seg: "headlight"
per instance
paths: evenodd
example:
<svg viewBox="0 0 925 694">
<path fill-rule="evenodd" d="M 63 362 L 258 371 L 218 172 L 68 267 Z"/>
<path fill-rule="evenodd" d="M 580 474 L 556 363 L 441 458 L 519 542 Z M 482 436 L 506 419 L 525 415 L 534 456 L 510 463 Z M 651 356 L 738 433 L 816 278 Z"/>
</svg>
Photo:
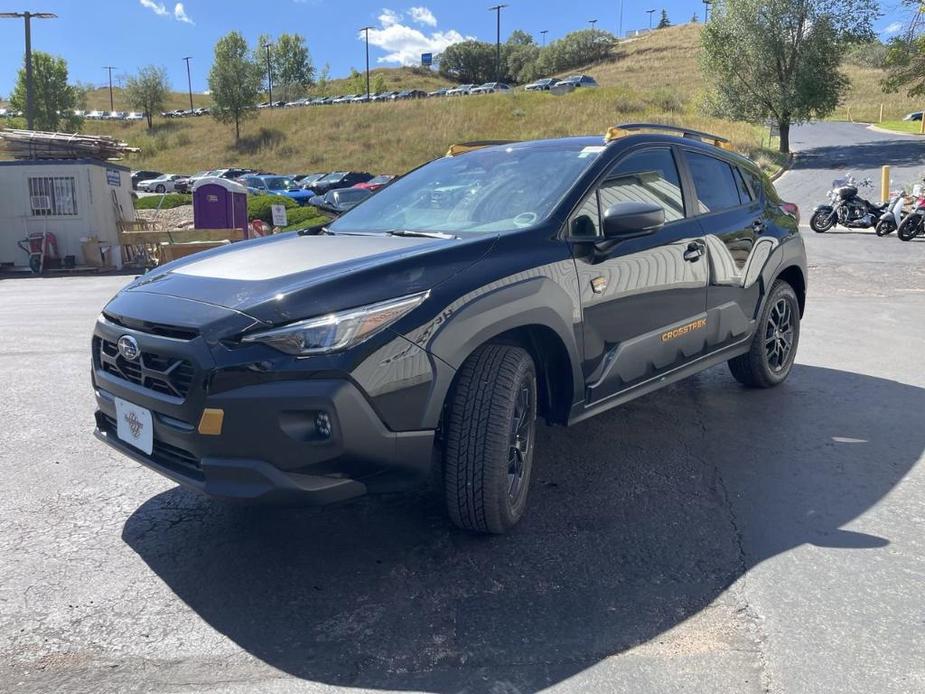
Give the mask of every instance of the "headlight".
<svg viewBox="0 0 925 694">
<path fill-rule="evenodd" d="M 362 342 L 393 323 L 421 304 L 428 297 L 430 291 L 420 293 L 293 323 L 282 327 L 250 334 L 243 337 L 241 342 L 261 342 L 288 354 L 305 355 L 328 353 L 344 350 Z"/>
</svg>

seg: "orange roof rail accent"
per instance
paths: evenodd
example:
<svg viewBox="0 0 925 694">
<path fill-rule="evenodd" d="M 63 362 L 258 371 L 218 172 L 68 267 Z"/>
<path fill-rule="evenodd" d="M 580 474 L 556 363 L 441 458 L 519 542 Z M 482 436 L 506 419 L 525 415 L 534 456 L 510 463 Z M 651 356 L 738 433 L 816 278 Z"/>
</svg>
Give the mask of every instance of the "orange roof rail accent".
<svg viewBox="0 0 925 694">
<path fill-rule="evenodd" d="M 604 138 L 605 144 L 638 131 L 649 130 L 660 131 L 678 135 L 685 138 L 695 139 L 722 149 L 732 151 L 732 146 L 728 139 L 720 136 L 692 129 L 668 125 L 648 123 L 629 123 L 608 128 Z"/>
<path fill-rule="evenodd" d="M 457 156 L 464 153 L 486 147 L 499 145 L 512 144 L 519 142 L 518 140 L 484 140 L 482 141 L 476 141 L 454 144 L 450 146 L 445 156 L 450 157 Z"/>
</svg>

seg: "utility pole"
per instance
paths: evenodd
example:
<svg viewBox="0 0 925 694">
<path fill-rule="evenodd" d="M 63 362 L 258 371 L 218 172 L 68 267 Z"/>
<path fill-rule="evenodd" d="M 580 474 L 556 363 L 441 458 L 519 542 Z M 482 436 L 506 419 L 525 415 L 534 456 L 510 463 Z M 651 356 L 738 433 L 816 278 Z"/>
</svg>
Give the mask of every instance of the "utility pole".
<svg viewBox="0 0 925 694">
<path fill-rule="evenodd" d="M 112 84 L 112 69 L 118 69 L 114 66 L 103 66 L 103 70 L 104 69 L 108 70 L 109 85 L 110 105 L 110 111 L 113 112 L 114 110 L 113 87 Z"/>
<path fill-rule="evenodd" d="M 593 20 L 588 20 L 588 22 L 591 26 L 591 30 L 593 31 L 595 30 L 595 26 L 598 21 L 597 19 L 591 19 Z"/>
<path fill-rule="evenodd" d="M 48 19 L 57 18 L 56 13 L 42 12 L 35 13 L 27 11 L 25 12 L 16 12 L 0 13 L 0 18 L 24 19 L 25 35 L 25 58 L 26 80 L 26 110 L 27 128 L 31 131 L 34 127 L 33 89 L 34 91 L 31 43 L 31 19 Z"/>
<path fill-rule="evenodd" d="M 541 30 L 539 33 L 542 35 L 543 39 L 543 47 L 547 46 L 546 45 L 546 35 L 548 34 L 548 30 Z"/>
<path fill-rule="evenodd" d="M 709 11 L 712 4 L 712 0 L 702 0 L 705 8 L 704 13 L 704 24 L 709 20 Z"/>
<path fill-rule="evenodd" d="M 625 1 L 621 0 L 620 5 L 619 19 L 618 38 L 623 39 L 623 10 L 624 2 Z"/>
<path fill-rule="evenodd" d="M 270 52 L 272 44 L 268 42 L 262 45 L 266 51 L 267 76 L 268 82 L 268 90 L 269 108 L 273 108 L 274 106 L 272 94 L 272 84 L 271 61 L 271 56 Z"/>
<path fill-rule="evenodd" d="M 182 59 L 186 62 L 187 73 L 188 77 L 188 83 L 189 103 L 191 113 L 194 109 L 193 104 L 193 99 L 191 85 L 191 81 L 190 64 L 191 56 L 187 56 Z"/>
<path fill-rule="evenodd" d="M 360 29 L 365 33 L 366 55 L 366 86 L 367 104 L 370 100 L 370 79 L 369 56 L 369 30 L 375 28 L 371 26 L 366 26 Z"/>
<path fill-rule="evenodd" d="M 649 17 L 649 28 L 651 31 L 652 27 L 652 23 L 653 15 L 656 10 L 655 9 L 651 9 L 646 11 L 648 13 Z"/>
<path fill-rule="evenodd" d="M 489 8 L 489 11 L 495 11 L 497 15 L 496 52 L 496 81 L 500 83 L 501 77 L 501 56 L 500 33 L 500 21 L 501 9 L 508 7 L 506 4 L 500 4 Z"/>
</svg>

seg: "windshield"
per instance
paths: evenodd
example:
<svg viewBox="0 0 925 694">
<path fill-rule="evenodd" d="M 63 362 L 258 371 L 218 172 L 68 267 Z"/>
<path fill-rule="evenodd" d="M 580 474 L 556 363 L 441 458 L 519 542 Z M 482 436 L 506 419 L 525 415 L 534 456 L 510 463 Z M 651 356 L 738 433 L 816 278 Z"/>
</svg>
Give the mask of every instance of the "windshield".
<svg viewBox="0 0 925 694">
<path fill-rule="evenodd" d="M 346 172 L 335 172 L 327 175 L 320 179 L 319 183 L 336 182 L 346 176 Z"/>
<path fill-rule="evenodd" d="M 397 231 L 442 231 L 454 233 L 496 232 L 531 227 L 546 219 L 571 185 L 592 163 L 603 147 L 587 147 L 573 143 L 558 143 L 550 146 L 494 147 L 436 160 L 396 180 L 331 225 L 329 229 L 336 233 L 353 233 Z"/>
<path fill-rule="evenodd" d="M 269 190 L 288 190 L 291 185 L 290 179 L 283 177 L 272 177 L 264 179 Z"/>
</svg>

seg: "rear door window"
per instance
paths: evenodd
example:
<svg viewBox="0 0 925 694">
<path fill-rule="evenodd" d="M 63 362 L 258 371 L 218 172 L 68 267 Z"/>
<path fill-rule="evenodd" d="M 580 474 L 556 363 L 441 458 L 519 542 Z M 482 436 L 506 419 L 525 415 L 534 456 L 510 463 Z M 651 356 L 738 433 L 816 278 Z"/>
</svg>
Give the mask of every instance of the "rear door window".
<svg viewBox="0 0 925 694">
<path fill-rule="evenodd" d="M 711 156 L 688 151 L 686 157 L 696 190 L 698 202 L 698 213 L 703 214 L 717 212 L 742 205 L 740 198 L 739 187 L 732 167 L 726 162 Z"/>
</svg>

